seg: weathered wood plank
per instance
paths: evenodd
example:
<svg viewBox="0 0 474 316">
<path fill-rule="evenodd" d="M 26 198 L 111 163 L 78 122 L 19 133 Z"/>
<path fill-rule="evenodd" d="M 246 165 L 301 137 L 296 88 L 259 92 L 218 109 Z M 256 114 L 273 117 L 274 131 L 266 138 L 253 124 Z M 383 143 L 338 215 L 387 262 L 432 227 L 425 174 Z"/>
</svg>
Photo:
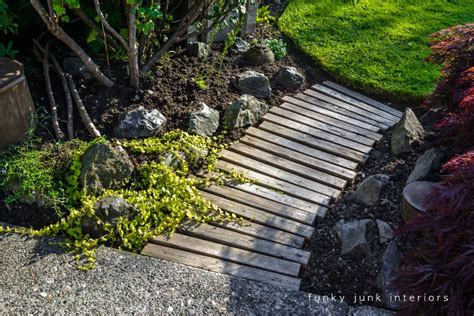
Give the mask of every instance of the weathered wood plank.
<svg viewBox="0 0 474 316">
<path fill-rule="evenodd" d="M 279 190 L 288 194 L 289 195 L 294 196 L 300 199 L 326 206 L 331 202 L 331 198 L 314 191 L 301 187 L 285 181 L 259 173 L 238 165 L 230 163 L 225 161 L 219 160 L 216 164 L 217 168 L 229 171 L 234 170 L 243 173 L 248 177 L 252 179 L 258 179 L 259 184 L 267 187 Z"/>
<path fill-rule="evenodd" d="M 274 144 L 283 147 L 287 148 L 292 151 L 298 152 L 333 164 L 347 169 L 354 170 L 358 167 L 357 163 L 341 157 L 336 155 L 330 154 L 326 152 L 310 147 L 280 136 L 274 134 L 258 128 L 250 127 L 245 131 L 246 135 L 249 135 Z"/>
<path fill-rule="evenodd" d="M 247 157 L 229 150 L 223 150 L 220 154 L 223 159 L 237 165 L 241 165 L 246 168 L 262 174 L 276 178 L 299 186 L 325 195 L 331 197 L 337 198 L 341 194 L 341 190 L 336 188 L 331 187 L 301 176 L 267 164 Z"/>
<path fill-rule="evenodd" d="M 357 100 L 330 88 L 326 87 L 322 85 L 316 84 L 311 88 L 336 98 L 342 101 L 346 102 L 363 109 L 367 111 L 371 112 L 380 116 L 386 118 L 394 123 L 396 123 L 399 119 L 397 116 L 381 110 L 377 108 L 363 102 Z"/>
<path fill-rule="evenodd" d="M 240 216 L 255 222 L 261 224 L 278 229 L 302 236 L 306 238 L 310 238 L 314 232 L 314 228 L 308 225 L 304 224 L 278 216 L 266 212 L 234 201 L 228 200 L 219 196 L 202 191 L 200 191 L 201 195 L 206 199 L 210 201 L 217 206 L 222 209 Z"/>
<path fill-rule="evenodd" d="M 315 214 L 270 200 L 261 197 L 250 193 L 226 186 L 212 185 L 208 187 L 202 187 L 201 190 L 244 204 L 260 209 L 273 214 L 311 225 L 315 222 L 316 218 Z"/>
<path fill-rule="evenodd" d="M 368 125 L 364 125 L 360 127 L 369 126 L 373 126 L 372 131 L 377 132 L 381 129 L 385 130 L 390 126 L 381 122 L 374 120 L 362 115 L 350 111 L 335 104 L 330 103 L 316 98 L 304 93 L 308 92 L 318 93 L 312 90 L 308 90 L 303 93 L 299 93 L 294 96 L 294 97 L 308 103 L 314 107 L 310 109 L 312 110 L 336 118 L 343 120 L 349 123 L 354 123 L 361 122 Z M 370 114 L 370 112 L 366 112 Z"/>
<path fill-rule="evenodd" d="M 336 83 L 330 81 L 326 81 L 322 84 L 337 91 L 342 93 L 358 100 L 366 103 L 379 109 L 390 113 L 400 118 L 403 114 L 402 112 L 373 99 L 359 93 L 342 86 Z"/>
<path fill-rule="evenodd" d="M 234 247 L 283 259 L 299 263 L 305 266 L 308 262 L 310 257 L 310 252 L 261 239 L 239 233 L 207 224 L 189 221 L 179 226 L 180 232 L 198 238 L 204 239 Z"/>
<path fill-rule="evenodd" d="M 293 129 L 287 128 L 283 125 L 275 124 L 268 121 L 264 121 L 259 127 L 259 128 L 269 132 L 289 139 L 312 147 L 333 154 L 338 155 L 351 160 L 358 162 L 364 162 L 368 159 L 368 155 L 328 141 L 313 136 Z M 281 124 L 285 124 L 283 120 Z M 291 124 L 291 122 L 287 122 L 287 124 Z M 268 116 L 269 114 L 265 115 Z"/>
<path fill-rule="evenodd" d="M 323 120 L 327 123 L 336 126 L 340 128 L 366 137 L 375 141 L 378 141 L 384 136 L 371 130 L 366 129 L 365 126 L 369 126 L 376 130 L 381 129 L 375 126 L 364 123 L 360 121 L 354 120 L 350 123 L 349 123 L 339 119 L 343 116 L 336 113 L 334 114 L 340 117 L 338 119 L 318 113 L 312 110 L 318 107 L 311 104 L 301 100 L 291 97 L 285 97 L 283 98 L 286 102 L 279 106 L 288 110 L 293 111 L 311 118 L 318 120 Z M 375 143 L 370 143 L 372 144 L 366 143 L 367 145 L 371 146 Z M 360 124 L 356 125 L 353 124 Z"/>
<path fill-rule="evenodd" d="M 324 161 L 307 155 L 300 152 L 277 145 L 249 135 L 246 135 L 240 139 L 240 143 L 246 144 L 253 147 L 258 148 L 273 154 L 296 162 L 314 169 L 316 169 L 346 180 L 353 181 L 357 175 L 357 173 L 353 171 Z"/>
<path fill-rule="evenodd" d="M 264 270 L 246 266 L 226 261 L 181 250 L 149 243 L 144 248 L 141 253 L 143 255 L 149 256 L 186 265 L 219 273 L 228 274 L 236 277 L 240 277 L 260 282 L 274 285 L 293 290 L 299 290 L 300 284 L 301 283 L 300 279 Z"/>
<path fill-rule="evenodd" d="M 265 120 L 281 124 L 281 118 L 295 122 L 297 124 L 292 124 L 296 129 L 312 135 L 319 135 L 319 137 L 347 147 L 352 148 L 364 153 L 368 153 L 372 149 L 371 147 L 375 142 L 374 140 L 339 128 L 332 125 L 326 124 L 303 115 L 287 110 L 284 108 L 275 106 L 265 115 L 264 120 Z M 304 131 L 299 128 L 306 126 Z M 277 117 L 273 116 L 274 113 Z"/>
<path fill-rule="evenodd" d="M 316 98 L 323 101 L 336 105 L 347 110 L 366 117 L 382 123 L 390 127 L 395 123 L 393 121 L 386 118 L 365 110 L 355 106 L 349 103 L 347 103 L 338 99 L 316 91 L 317 90 L 307 89 L 303 93 Z"/>
</svg>

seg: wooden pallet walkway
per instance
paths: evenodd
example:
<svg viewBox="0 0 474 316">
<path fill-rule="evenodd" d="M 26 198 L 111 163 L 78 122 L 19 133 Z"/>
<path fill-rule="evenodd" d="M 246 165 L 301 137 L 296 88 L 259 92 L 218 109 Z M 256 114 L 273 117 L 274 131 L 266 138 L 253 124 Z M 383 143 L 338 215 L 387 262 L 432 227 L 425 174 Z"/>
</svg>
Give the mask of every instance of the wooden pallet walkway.
<svg viewBox="0 0 474 316">
<path fill-rule="evenodd" d="M 258 183 L 238 183 L 234 180 L 229 180 L 222 186 L 212 185 L 201 189 L 201 195 L 221 208 L 246 219 L 243 225 L 232 222 L 201 224 L 189 221 L 181 225 L 179 230 L 171 236 L 156 236 L 144 247 L 142 254 L 187 265 L 298 290 L 300 286 L 299 271 L 308 263 L 311 254 L 303 250 L 304 242 L 312 236 L 316 224 L 324 219 L 328 206 L 338 198 L 346 185 L 355 179 L 357 168 L 366 161 L 373 146 L 384 137 L 379 133 L 395 124 L 401 119 L 402 113 L 379 102 L 332 82 L 328 81 L 293 96 L 285 96 L 281 105 L 272 108 L 263 118 L 263 122 L 257 127 L 251 127 L 246 130 L 246 135 L 228 149 L 222 151 L 217 167 L 223 170 L 241 172 Z"/>
</svg>

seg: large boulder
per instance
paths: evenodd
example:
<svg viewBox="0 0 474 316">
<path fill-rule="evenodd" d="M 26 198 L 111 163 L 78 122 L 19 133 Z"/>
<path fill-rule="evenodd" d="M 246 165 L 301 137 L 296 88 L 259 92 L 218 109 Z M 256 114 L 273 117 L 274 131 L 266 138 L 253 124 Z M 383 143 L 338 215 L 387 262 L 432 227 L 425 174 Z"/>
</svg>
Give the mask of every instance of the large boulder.
<svg viewBox="0 0 474 316">
<path fill-rule="evenodd" d="M 150 110 L 146 110 L 142 105 L 130 111 L 122 114 L 119 118 L 119 122 L 114 131 L 116 136 L 122 138 L 143 138 L 156 135 L 163 127 L 166 122 L 166 118 L 156 109 Z"/>
<path fill-rule="evenodd" d="M 209 107 L 204 103 L 200 102 L 200 109 L 191 113 L 190 115 L 188 132 L 199 135 L 204 136 L 211 136 L 217 129 L 219 125 L 219 112 Z"/>
<path fill-rule="evenodd" d="M 240 37 L 236 37 L 234 43 L 235 44 L 231 47 L 231 51 L 237 54 L 244 54 L 250 49 L 251 45 Z"/>
<path fill-rule="evenodd" d="M 274 63 L 275 61 L 274 53 L 272 51 L 269 47 L 263 44 L 258 44 L 248 49 L 244 56 L 247 61 L 250 65 L 257 66 L 261 65 Z"/>
<path fill-rule="evenodd" d="M 371 206 L 375 205 L 379 201 L 382 189 L 389 181 L 390 177 L 386 175 L 381 174 L 377 174 L 368 177 L 360 184 L 356 191 L 352 194 L 352 198 L 366 205 Z"/>
<path fill-rule="evenodd" d="M 304 84 L 305 80 L 304 76 L 295 68 L 293 67 L 284 66 L 279 69 L 279 70 L 275 78 L 275 82 L 281 86 L 285 88 L 294 89 L 301 87 Z"/>
<path fill-rule="evenodd" d="M 264 74 L 253 71 L 246 71 L 234 77 L 233 82 L 234 86 L 240 91 L 245 94 L 249 94 L 258 98 L 268 98 L 271 94 L 271 89 L 269 79 Z"/>
<path fill-rule="evenodd" d="M 421 124 L 414 113 L 410 108 L 406 108 L 406 109 L 399 123 L 395 127 L 392 134 L 391 141 L 391 150 L 394 155 L 396 155 L 410 151 L 412 146 L 415 144 L 421 143 L 424 137 L 425 133 L 423 128 Z"/>
<path fill-rule="evenodd" d="M 129 217 L 136 211 L 135 207 L 119 196 L 106 196 L 97 201 L 94 206 L 95 217 L 84 216 L 81 220 L 81 224 L 83 232 L 87 233 L 94 237 L 99 237 L 107 232 L 103 229 L 103 224 L 109 223 L 114 227 L 117 223 L 118 219 L 122 217 Z"/>
<path fill-rule="evenodd" d="M 359 220 L 348 222 L 341 220 L 333 227 L 341 243 L 341 255 L 347 254 L 353 251 L 356 247 L 360 248 L 366 252 L 371 253 L 374 248 L 374 242 L 376 234 L 375 222 L 369 219 L 365 219 L 363 220 Z"/>
<path fill-rule="evenodd" d="M 82 166 L 81 172 L 79 178 L 79 187 L 90 194 L 97 194 L 106 189 L 113 189 L 118 188 L 123 181 L 129 177 L 130 177 L 134 169 L 134 167 L 127 153 L 122 147 L 118 146 L 115 147 L 110 144 L 94 144 L 88 148 L 81 158 Z"/>
<path fill-rule="evenodd" d="M 400 303 L 393 299 L 395 296 L 399 295 L 398 291 L 390 285 L 391 283 L 397 275 L 397 271 L 396 270 L 399 264 L 400 260 L 399 252 L 398 251 L 396 241 L 392 240 L 388 245 L 381 259 L 381 267 L 377 276 L 376 282 L 378 287 L 382 292 L 382 298 L 386 306 L 391 309 L 399 309 Z"/>
<path fill-rule="evenodd" d="M 204 58 L 208 56 L 210 51 L 210 47 L 208 44 L 201 42 L 189 42 L 187 45 L 187 50 L 189 55 L 200 58 Z"/>
<path fill-rule="evenodd" d="M 225 113 L 225 123 L 227 127 L 231 129 L 249 126 L 256 124 L 263 116 L 269 110 L 269 106 L 265 103 L 248 94 L 244 94 L 236 101 L 230 105 L 227 109 Z"/>
<path fill-rule="evenodd" d="M 442 151 L 436 148 L 431 148 L 422 155 L 417 159 L 416 164 L 413 170 L 407 179 L 406 184 L 426 178 L 430 173 L 432 171 L 438 169 L 441 165 L 441 160 L 443 156 Z"/>
</svg>

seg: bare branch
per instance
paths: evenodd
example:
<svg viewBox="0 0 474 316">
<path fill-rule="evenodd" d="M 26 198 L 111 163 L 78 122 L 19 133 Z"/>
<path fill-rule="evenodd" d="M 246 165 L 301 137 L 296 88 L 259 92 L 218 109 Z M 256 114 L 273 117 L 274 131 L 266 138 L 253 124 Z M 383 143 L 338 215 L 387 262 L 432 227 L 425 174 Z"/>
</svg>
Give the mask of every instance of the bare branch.
<svg viewBox="0 0 474 316">
<path fill-rule="evenodd" d="M 137 30 L 136 21 L 136 15 L 138 7 L 138 1 L 135 1 L 134 4 L 131 4 L 129 10 L 129 42 L 128 59 L 130 70 L 130 85 L 132 88 L 139 89 L 139 80 L 140 74 L 138 60 Z"/>
<path fill-rule="evenodd" d="M 100 5 L 99 0 L 93 0 L 96 12 L 101 22 L 105 28 L 120 44 L 127 51 L 129 51 L 129 46 L 124 39 L 108 22 L 100 8 Z"/>
</svg>

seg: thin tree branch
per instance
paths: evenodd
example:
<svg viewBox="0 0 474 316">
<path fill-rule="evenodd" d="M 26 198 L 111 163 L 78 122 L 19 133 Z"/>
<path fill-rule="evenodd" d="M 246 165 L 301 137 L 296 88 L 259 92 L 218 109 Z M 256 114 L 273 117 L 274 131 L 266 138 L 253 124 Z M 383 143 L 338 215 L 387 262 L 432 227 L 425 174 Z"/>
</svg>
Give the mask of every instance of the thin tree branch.
<svg viewBox="0 0 474 316">
<path fill-rule="evenodd" d="M 129 51 L 129 45 L 127 45 L 126 41 L 108 22 L 100 8 L 100 5 L 99 0 L 93 0 L 96 12 L 101 22 L 105 28 L 120 44 L 127 51 Z"/>
<path fill-rule="evenodd" d="M 139 89 L 139 83 L 140 73 L 138 59 L 137 31 L 136 21 L 136 17 L 138 6 L 138 1 L 134 1 L 134 3 L 130 5 L 129 12 L 129 27 L 128 25 L 129 33 L 129 42 L 128 59 L 130 70 L 130 85 L 132 88 Z M 99 1 L 95 0 L 93 1 Z"/>
</svg>

